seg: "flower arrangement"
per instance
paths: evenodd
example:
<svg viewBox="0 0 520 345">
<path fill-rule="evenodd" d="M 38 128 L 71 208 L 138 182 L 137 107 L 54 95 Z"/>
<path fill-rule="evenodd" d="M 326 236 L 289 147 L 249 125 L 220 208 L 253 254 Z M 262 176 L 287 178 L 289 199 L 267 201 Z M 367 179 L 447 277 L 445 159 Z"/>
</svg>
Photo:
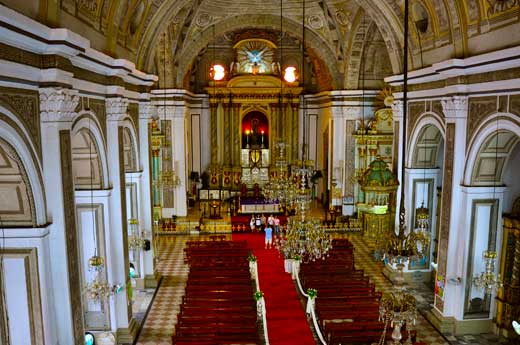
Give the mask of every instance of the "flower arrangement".
<svg viewBox="0 0 520 345">
<path fill-rule="evenodd" d="M 301 261 L 301 256 L 297 254 L 293 256 L 293 260 L 297 261 Z"/>
<path fill-rule="evenodd" d="M 261 298 L 263 298 L 264 295 L 262 291 L 257 291 L 253 294 L 254 299 L 258 302 Z"/>
<path fill-rule="evenodd" d="M 254 256 L 254 255 L 250 250 L 247 260 L 250 262 L 256 262 L 256 256 Z"/>
<path fill-rule="evenodd" d="M 312 288 L 309 288 L 307 291 L 307 293 L 309 297 L 309 298 L 313 299 L 317 297 L 317 290 Z"/>
</svg>

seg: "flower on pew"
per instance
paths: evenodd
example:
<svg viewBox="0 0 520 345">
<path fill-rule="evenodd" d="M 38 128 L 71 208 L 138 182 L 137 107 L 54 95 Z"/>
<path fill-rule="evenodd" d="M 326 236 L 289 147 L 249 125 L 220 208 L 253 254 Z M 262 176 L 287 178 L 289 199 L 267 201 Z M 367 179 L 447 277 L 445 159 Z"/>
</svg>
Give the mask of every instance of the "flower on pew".
<svg viewBox="0 0 520 345">
<path fill-rule="evenodd" d="M 317 297 L 317 290 L 312 288 L 309 288 L 307 291 L 307 296 L 308 294 L 309 298 L 313 299 Z"/>
<path fill-rule="evenodd" d="M 256 291 L 253 296 L 255 300 L 255 301 L 259 302 L 258 301 L 263 298 L 264 295 L 262 291 Z"/>
<path fill-rule="evenodd" d="M 301 256 L 297 254 L 295 255 L 294 255 L 292 259 L 296 261 L 301 261 Z"/>
<path fill-rule="evenodd" d="M 247 259 L 250 262 L 256 262 L 257 259 L 255 255 L 250 251 Z"/>
</svg>

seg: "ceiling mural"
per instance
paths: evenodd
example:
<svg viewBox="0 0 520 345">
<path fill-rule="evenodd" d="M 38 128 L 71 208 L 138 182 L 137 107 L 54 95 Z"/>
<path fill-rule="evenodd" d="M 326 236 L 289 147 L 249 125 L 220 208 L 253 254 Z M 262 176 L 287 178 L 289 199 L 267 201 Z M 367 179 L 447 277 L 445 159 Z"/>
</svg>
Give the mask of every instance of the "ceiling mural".
<svg viewBox="0 0 520 345">
<path fill-rule="evenodd" d="M 305 19 L 302 12 L 302 0 L 269 0 L 258 2 L 237 0 L 60 0 L 58 9 L 53 4 L 56 0 L 30 0 L 37 3 L 41 13 L 36 14 L 14 0 L 5 0 L 7 5 L 49 25 L 68 27 L 89 38 L 93 47 L 115 57 L 126 58 L 135 62 L 138 68 L 153 73 L 157 67 L 157 46 L 166 31 L 169 40 L 168 47 L 172 62 L 169 68 L 173 79 L 168 83 L 178 87 L 182 85 L 201 51 L 205 49 L 212 40 L 214 28 L 217 36 L 230 32 L 254 28 L 275 31 L 280 29 L 281 2 L 283 12 L 284 30 L 287 34 L 301 39 L 301 25 L 303 21 L 308 32 L 306 45 L 332 74 L 334 87 L 341 88 L 346 87 L 351 74 L 356 74 L 359 69 L 358 61 L 350 61 L 358 55 L 359 35 L 363 35 L 364 25 L 359 25 L 364 15 L 377 26 L 378 36 L 384 44 L 393 74 L 400 73 L 402 68 L 403 24 L 403 0 L 307 0 Z M 410 66 L 415 69 L 451 58 L 467 56 L 520 43 L 520 37 L 514 34 L 520 25 L 520 0 L 410 0 L 411 8 Z M 512 31 L 501 40 L 489 39 L 485 34 L 511 26 Z M 480 38 L 489 40 L 483 45 L 477 43 Z"/>
</svg>

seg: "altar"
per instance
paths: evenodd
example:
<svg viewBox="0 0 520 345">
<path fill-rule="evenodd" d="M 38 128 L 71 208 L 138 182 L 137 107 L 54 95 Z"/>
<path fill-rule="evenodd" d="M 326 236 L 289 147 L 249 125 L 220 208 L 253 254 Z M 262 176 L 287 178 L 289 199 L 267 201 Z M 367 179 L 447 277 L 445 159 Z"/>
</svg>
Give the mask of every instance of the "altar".
<svg viewBox="0 0 520 345">
<path fill-rule="evenodd" d="M 274 213 L 280 213 L 280 205 L 276 203 L 242 203 L 241 201 L 240 207 L 240 211 L 242 214 L 246 214 L 267 213 L 267 214 Z"/>
</svg>

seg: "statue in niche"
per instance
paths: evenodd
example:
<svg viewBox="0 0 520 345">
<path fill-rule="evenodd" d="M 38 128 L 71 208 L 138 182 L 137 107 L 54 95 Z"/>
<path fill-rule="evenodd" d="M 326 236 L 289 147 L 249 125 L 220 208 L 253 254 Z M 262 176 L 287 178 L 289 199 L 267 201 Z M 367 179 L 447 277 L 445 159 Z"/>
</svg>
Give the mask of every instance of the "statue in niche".
<svg viewBox="0 0 520 345">
<path fill-rule="evenodd" d="M 251 123 L 252 124 L 251 137 L 251 144 L 253 147 L 258 146 L 261 144 L 261 140 L 259 131 L 258 126 L 258 119 L 253 119 Z"/>
</svg>

